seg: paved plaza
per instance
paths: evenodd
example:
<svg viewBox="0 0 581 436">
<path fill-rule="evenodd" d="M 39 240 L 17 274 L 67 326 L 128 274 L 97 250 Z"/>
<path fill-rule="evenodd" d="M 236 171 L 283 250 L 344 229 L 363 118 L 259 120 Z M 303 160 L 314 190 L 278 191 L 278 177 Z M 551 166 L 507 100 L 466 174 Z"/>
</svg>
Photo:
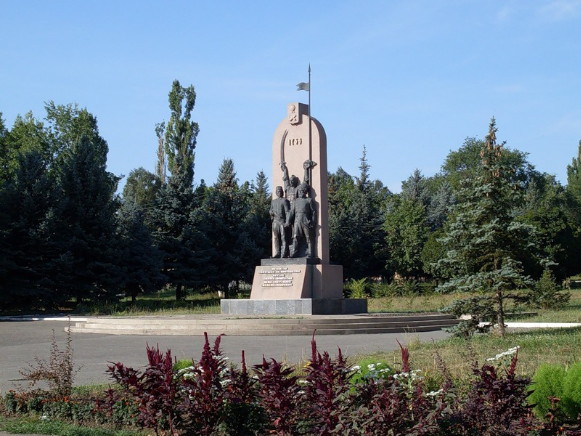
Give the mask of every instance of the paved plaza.
<svg viewBox="0 0 581 436">
<path fill-rule="evenodd" d="M 163 351 L 171 349 L 172 355 L 180 359 L 192 358 L 199 360 L 203 345 L 203 336 L 149 336 L 72 333 L 75 365 L 82 368 L 75 378 L 75 385 L 109 383 L 109 379 L 106 372 L 108 362 L 120 362 L 136 368 L 144 367 L 146 361 L 145 345 L 158 346 Z M 0 394 L 17 387 L 20 377 L 19 370 L 36 357 L 48 359 L 53 329 L 61 349 L 65 347 L 66 334 L 64 331 L 67 321 L 41 321 L 0 321 Z M 221 342 L 224 355 L 236 363 L 240 362 L 241 350 L 245 351 L 247 363 L 251 365 L 261 362 L 263 356 L 292 363 L 296 363 L 307 359 L 310 354 L 310 336 L 224 336 Z M 397 340 L 404 344 L 413 341 L 427 342 L 448 337 L 448 333 L 441 331 L 410 333 L 335 335 L 323 335 L 316 337 L 319 350 L 329 352 L 332 356 L 336 355 L 338 346 L 348 356 L 357 354 L 398 349 Z M 216 336 L 210 336 L 212 343 Z"/>
</svg>

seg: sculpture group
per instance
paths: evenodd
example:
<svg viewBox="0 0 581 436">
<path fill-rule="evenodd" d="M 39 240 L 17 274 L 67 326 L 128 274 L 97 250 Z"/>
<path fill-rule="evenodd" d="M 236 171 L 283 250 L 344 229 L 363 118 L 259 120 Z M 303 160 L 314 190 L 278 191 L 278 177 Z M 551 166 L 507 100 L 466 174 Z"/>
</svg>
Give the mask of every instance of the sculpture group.
<svg viewBox="0 0 581 436">
<path fill-rule="evenodd" d="M 289 176 L 287 167 L 284 161 L 280 164 L 283 175 L 284 191 L 282 186 L 276 186 L 276 198 L 272 200 L 270 211 L 274 244 L 273 258 L 314 257 L 314 231 L 317 221 L 317 210 L 312 196 L 310 182 L 310 172 L 317 164 L 311 160 L 307 160 L 303 163 L 304 175 L 302 184 L 296 175 Z"/>
</svg>

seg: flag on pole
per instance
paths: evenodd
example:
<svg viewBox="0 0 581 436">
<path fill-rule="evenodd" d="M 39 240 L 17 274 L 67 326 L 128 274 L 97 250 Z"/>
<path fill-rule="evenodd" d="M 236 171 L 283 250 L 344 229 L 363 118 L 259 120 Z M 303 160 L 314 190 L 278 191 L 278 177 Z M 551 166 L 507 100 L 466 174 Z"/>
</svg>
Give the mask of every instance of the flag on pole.
<svg viewBox="0 0 581 436">
<path fill-rule="evenodd" d="M 303 90 L 306 91 L 310 91 L 310 85 L 309 83 L 301 82 L 297 84 L 297 91 Z"/>
</svg>

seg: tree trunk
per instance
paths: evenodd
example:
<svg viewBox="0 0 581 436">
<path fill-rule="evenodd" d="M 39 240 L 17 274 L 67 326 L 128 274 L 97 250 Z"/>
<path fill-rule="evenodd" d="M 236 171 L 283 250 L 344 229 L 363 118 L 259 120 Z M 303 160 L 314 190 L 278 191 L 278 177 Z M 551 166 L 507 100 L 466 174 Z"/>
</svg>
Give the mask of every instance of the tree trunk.
<svg viewBox="0 0 581 436">
<path fill-rule="evenodd" d="M 496 295 L 497 299 L 498 308 L 497 313 L 497 322 L 499 330 L 500 336 L 504 337 L 506 332 L 505 331 L 504 316 L 503 299 L 503 295 L 502 291 L 498 290 Z"/>
<path fill-rule="evenodd" d="M 178 284 L 176 287 L 176 301 L 181 301 L 185 300 L 185 295 L 184 291 L 183 286 L 182 284 Z"/>
</svg>

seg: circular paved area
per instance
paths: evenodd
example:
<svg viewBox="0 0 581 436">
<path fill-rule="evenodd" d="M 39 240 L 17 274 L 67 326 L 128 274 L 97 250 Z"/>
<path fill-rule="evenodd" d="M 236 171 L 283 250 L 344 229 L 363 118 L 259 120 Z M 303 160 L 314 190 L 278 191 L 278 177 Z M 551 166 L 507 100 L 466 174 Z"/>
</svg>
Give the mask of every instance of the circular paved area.
<svg viewBox="0 0 581 436">
<path fill-rule="evenodd" d="M 106 372 L 108 362 L 120 362 L 136 368 L 142 367 L 146 362 L 146 345 L 159 345 L 160 351 L 171 349 L 173 355 L 179 359 L 200 358 L 204 340 L 203 336 L 145 336 L 72 333 L 75 365 L 82 367 L 75 379 L 76 385 L 109 383 L 109 379 Z M 38 357 L 48 359 L 53 329 L 60 349 L 64 348 L 66 335 L 64 329 L 66 321 L 0 321 L 0 395 L 10 389 L 14 389 L 20 378 L 19 370 Z M 245 350 L 246 360 L 249 365 L 260 363 L 264 354 L 266 358 L 273 358 L 291 363 L 295 363 L 306 360 L 310 354 L 310 336 L 223 336 L 221 342 L 223 354 L 236 363 L 240 362 L 241 350 Z M 322 335 L 316 338 L 319 350 L 329 352 L 333 357 L 339 346 L 346 356 L 358 354 L 397 349 L 397 340 L 406 345 L 410 340 L 426 342 L 440 339 L 450 336 L 447 332 L 439 331 L 415 333 L 334 335 Z M 212 344 L 215 336 L 209 336 Z"/>
</svg>

